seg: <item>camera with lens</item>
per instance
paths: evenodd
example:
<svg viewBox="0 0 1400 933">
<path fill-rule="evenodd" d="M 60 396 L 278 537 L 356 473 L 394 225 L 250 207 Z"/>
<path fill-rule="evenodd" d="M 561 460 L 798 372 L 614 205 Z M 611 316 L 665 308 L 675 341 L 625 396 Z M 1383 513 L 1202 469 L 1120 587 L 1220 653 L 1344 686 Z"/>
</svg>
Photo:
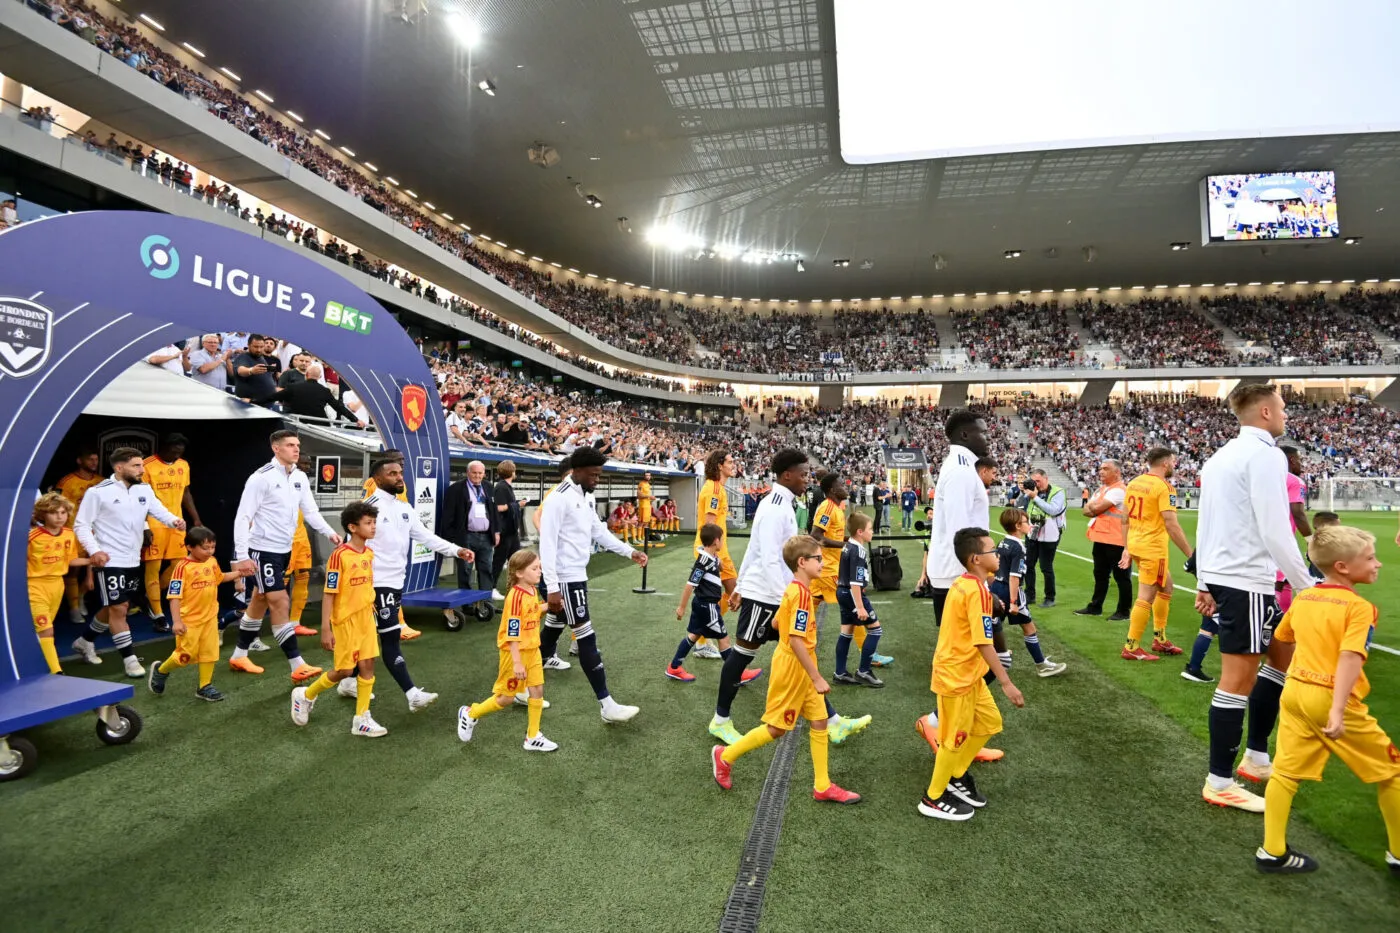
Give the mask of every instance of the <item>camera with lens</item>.
<svg viewBox="0 0 1400 933">
<path fill-rule="evenodd" d="M 1035 481 L 1030 479 L 1022 481 L 1021 486 L 1023 489 L 1029 492 L 1033 492 L 1037 490 L 1037 485 Z"/>
</svg>

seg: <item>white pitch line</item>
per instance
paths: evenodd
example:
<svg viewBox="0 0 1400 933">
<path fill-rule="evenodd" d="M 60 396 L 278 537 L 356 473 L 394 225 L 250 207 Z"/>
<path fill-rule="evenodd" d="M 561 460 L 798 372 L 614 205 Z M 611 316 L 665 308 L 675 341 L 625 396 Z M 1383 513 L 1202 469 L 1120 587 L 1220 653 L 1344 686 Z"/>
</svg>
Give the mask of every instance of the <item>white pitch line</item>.
<svg viewBox="0 0 1400 933">
<path fill-rule="evenodd" d="M 1400 657 L 1400 650 L 1378 643 L 1372 642 L 1371 648 Z M 1190 597 L 1194 604 L 1195 590 L 1183 587 L 1173 586 L 1173 595 L 1184 595 Z M 1055 553 L 1063 554 L 1088 563 L 1093 563 L 1092 559 L 1061 549 Z M 993 533 L 1004 538 L 1006 534 L 1002 532 L 997 531 Z"/>
</svg>

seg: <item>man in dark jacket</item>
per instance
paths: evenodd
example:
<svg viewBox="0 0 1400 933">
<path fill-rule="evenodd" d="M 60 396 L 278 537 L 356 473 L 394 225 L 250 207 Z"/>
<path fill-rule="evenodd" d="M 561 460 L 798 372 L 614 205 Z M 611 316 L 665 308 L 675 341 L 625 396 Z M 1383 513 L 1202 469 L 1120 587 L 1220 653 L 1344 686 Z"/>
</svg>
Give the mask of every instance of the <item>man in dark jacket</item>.
<svg viewBox="0 0 1400 933">
<path fill-rule="evenodd" d="M 492 575 L 494 580 L 499 580 L 501 572 L 512 555 L 520 549 L 520 541 L 522 504 L 515 495 L 512 483 L 516 472 L 514 461 L 504 460 L 497 465 L 498 480 L 493 488 L 493 498 L 499 519 L 499 543 L 494 552 Z"/>
<path fill-rule="evenodd" d="M 447 540 L 474 551 L 478 589 L 492 591 L 494 600 L 504 598 L 495 588 L 491 575 L 495 548 L 500 542 L 500 517 L 496 507 L 492 488 L 485 483 L 485 467 L 481 461 L 474 460 L 468 464 L 466 477 L 450 485 L 446 491 L 443 506 Z M 459 560 L 456 567 L 459 588 L 471 588 L 471 566 Z"/>
<path fill-rule="evenodd" d="M 313 363 L 307 368 L 306 377 L 298 381 L 285 385 L 274 393 L 268 402 L 280 402 L 285 412 L 304 417 L 327 418 L 326 406 L 330 406 L 337 415 L 347 419 L 353 424 L 358 423 L 357 417 L 319 381 L 322 375 L 322 369 L 319 364 Z"/>
</svg>

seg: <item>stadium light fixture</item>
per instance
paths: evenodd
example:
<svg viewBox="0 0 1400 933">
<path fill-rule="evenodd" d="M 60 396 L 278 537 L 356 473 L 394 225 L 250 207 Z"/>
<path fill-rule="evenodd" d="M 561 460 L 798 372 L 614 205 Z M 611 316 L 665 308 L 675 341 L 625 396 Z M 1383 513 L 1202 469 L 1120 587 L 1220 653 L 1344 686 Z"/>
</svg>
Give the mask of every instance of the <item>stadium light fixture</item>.
<svg viewBox="0 0 1400 933">
<path fill-rule="evenodd" d="M 796 262 L 795 267 L 795 271 L 801 273 L 806 271 L 805 265 L 803 261 L 799 259 Z"/>
<path fill-rule="evenodd" d="M 354 158 L 356 154 L 354 151 L 345 146 L 339 146 L 340 150 L 350 157 Z"/>
<path fill-rule="evenodd" d="M 833 262 L 833 267 L 838 268 L 847 268 L 850 264 L 850 259 L 835 259 Z"/>
<path fill-rule="evenodd" d="M 1342 284 L 1355 284 L 1355 280 L 1351 279 L 1345 279 L 1347 280 L 1342 280 Z"/>
<path fill-rule="evenodd" d="M 445 21 L 448 30 L 456 40 L 468 49 L 474 48 L 479 42 L 481 38 L 481 31 L 479 25 L 472 19 L 460 13 L 454 12 L 447 17 Z"/>
<path fill-rule="evenodd" d="M 372 163 L 366 161 L 363 163 L 364 167 L 375 173 L 379 171 L 378 167 Z"/>
<path fill-rule="evenodd" d="M 1077 290 L 1074 288 L 1068 288 L 1063 290 L 1065 294 L 1074 294 Z"/>
<path fill-rule="evenodd" d="M 961 298 L 965 297 L 965 293 L 954 293 L 953 296 L 955 298 Z"/>
<path fill-rule="evenodd" d="M 1319 280 L 1316 284 L 1323 285 L 1329 285 L 1333 284 L 1333 280 Z"/>
<path fill-rule="evenodd" d="M 576 275 L 581 274 L 577 268 L 569 267 L 568 271 Z"/>
<path fill-rule="evenodd" d="M 404 189 L 404 192 L 412 198 L 417 200 L 418 195 L 410 189 Z"/>
<path fill-rule="evenodd" d="M 1350 246 L 1359 244 L 1363 237 L 1348 237 L 1344 239 L 1344 245 Z"/>
<path fill-rule="evenodd" d="M 1238 287 L 1238 283 L 1232 282 L 1225 283 L 1225 287 L 1230 288 Z"/>
<path fill-rule="evenodd" d="M 584 275 L 588 279 L 596 279 L 599 277 L 595 274 L 590 272 Z"/>
<path fill-rule="evenodd" d="M 436 210 L 435 205 L 430 202 L 424 201 L 423 203 L 425 207 L 431 210 Z"/>
<path fill-rule="evenodd" d="M 1040 290 L 1040 294 L 1045 295 L 1053 294 L 1055 290 L 1048 288 Z"/>
<path fill-rule="evenodd" d="M 328 141 L 331 139 L 330 135 L 318 128 L 312 131 L 318 136 L 324 140 Z"/>
<path fill-rule="evenodd" d="M 922 300 L 924 296 L 922 295 L 910 295 L 911 300 Z"/>
<path fill-rule="evenodd" d="M 255 89 L 254 93 L 268 103 L 274 103 L 274 99 L 265 92 L 260 89 Z"/>
<path fill-rule="evenodd" d="M 551 261 L 550 265 L 555 268 L 563 268 L 560 263 Z"/>
<path fill-rule="evenodd" d="M 220 71 L 241 84 L 242 78 L 230 69 L 226 67 L 220 67 Z"/>
<path fill-rule="evenodd" d="M 205 53 L 188 42 L 182 42 L 181 45 L 187 50 L 201 59 L 207 58 L 206 57 Z"/>
<path fill-rule="evenodd" d="M 996 296 L 1005 296 L 1009 295 L 1009 291 L 998 291 Z"/>
<path fill-rule="evenodd" d="M 603 201 L 595 195 L 589 194 L 585 199 L 587 204 L 595 209 L 603 207 Z"/>
<path fill-rule="evenodd" d="M 1275 281 L 1271 283 L 1274 287 L 1284 286 L 1286 283 L 1283 281 Z"/>
<path fill-rule="evenodd" d="M 987 293 L 983 291 L 975 293 L 975 297 L 986 297 Z"/>
<path fill-rule="evenodd" d="M 1018 292 L 1019 295 L 1027 295 L 1031 294 L 1031 289 L 1023 289 Z"/>
<path fill-rule="evenodd" d="M 440 215 L 445 219 L 452 221 L 456 219 L 453 216 L 445 212 Z"/>
<path fill-rule="evenodd" d="M 284 113 L 298 123 L 303 123 L 305 119 L 295 112 L 289 110 L 285 110 Z"/>
<path fill-rule="evenodd" d="M 1203 288 L 1211 288 L 1215 287 L 1213 283 L 1202 283 L 1200 287 Z M 1190 286 L 1181 286 L 1184 287 L 1192 287 Z"/>
<path fill-rule="evenodd" d="M 1186 241 L 1177 241 L 1170 244 L 1171 251 L 1184 251 L 1190 249 L 1190 243 Z"/>
<path fill-rule="evenodd" d="M 1088 287 L 1084 289 L 1086 293 L 1097 293 L 1100 289 L 1097 287 Z"/>
<path fill-rule="evenodd" d="M 143 13 L 139 13 L 139 19 L 140 19 L 158 31 L 163 32 L 165 31 L 165 27 L 160 23 L 147 14 Z"/>
<path fill-rule="evenodd" d="M 521 256 L 525 256 L 525 252 L 520 249 L 516 248 L 512 251 Z"/>
<path fill-rule="evenodd" d="M 477 87 L 489 96 L 495 97 L 496 85 L 488 79 L 484 79 L 478 83 Z"/>
<path fill-rule="evenodd" d="M 1121 291 L 1121 286 L 1113 286 L 1109 287 L 1108 291 L 1113 292 Z"/>
<path fill-rule="evenodd" d="M 1311 284 L 1311 282 L 1304 280 L 1294 282 L 1295 286 L 1296 285 L 1302 286 Z"/>
<path fill-rule="evenodd" d="M 1004 251 L 1003 255 L 1005 259 L 1016 259 L 1021 257 L 1022 252 L 1018 249 L 1010 249 Z"/>
<path fill-rule="evenodd" d="M 1192 287 L 1190 283 L 1182 283 L 1176 287 L 1183 289 L 1188 289 Z"/>
</svg>

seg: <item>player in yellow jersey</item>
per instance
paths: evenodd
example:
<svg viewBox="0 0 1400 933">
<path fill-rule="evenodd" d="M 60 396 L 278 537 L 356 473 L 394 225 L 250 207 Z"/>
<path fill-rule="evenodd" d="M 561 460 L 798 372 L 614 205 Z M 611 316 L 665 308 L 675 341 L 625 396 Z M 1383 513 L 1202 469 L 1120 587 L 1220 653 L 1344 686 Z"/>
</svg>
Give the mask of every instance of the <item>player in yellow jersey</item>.
<svg viewBox="0 0 1400 933">
<path fill-rule="evenodd" d="M 654 508 L 655 501 L 652 489 L 650 472 L 646 472 L 637 487 L 636 497 L 639 519 L 644 539 L 647 533 L 653 529 L 655 521 Z M 664 546 L 662 542 L 657 542 L 655 546 Z"/>
<path fill-rule="evenodd" d="M 815 660 L 817 629 L 811 586 L 821 573 L 821 549 L 809 535 L 790 536 L 782 548 L 782 559 L 795 576 L 786 588 L 772 624 L 779 634 L 779 646 L 774 650 L 766 707 L 761 724 L 728 746 L 716 744 L 712 749 L 712 774 L 722 789 L 732 788 L 731 767 L 740 757 L 781 737 L 795 726 L 800 716 L 810 724 L 809 738 L 814 770 L 814 800 L 853 805 L 861 800 L 860 795 L 843 789 L 830 780 L 828 770 L 828 711 L 824 696 L 831 688 L 820 674 Z"/>
<path fill-rule="evenodd" d="M 1129 632 L 1120 656 L 1125 660 L 1157 661 L 1161 654 L 1178 655 L 1184 653 L 1167 638 L 1167 628 L 1173 584 L 1169 568 L 1169 540 L 1189 559 L 1193 550 L 1179 523 L 1176 512 L 1176 490 L 1168 481 L 1174 474 L 1175 454 L 1169 449 L 1157 447 L 1146 452 L 1148 471 L 1132 480 L 1126 488 L 1124 509 L 1125 549 L 1119 567 L 1126 570 L 1134 561 L 1138 566 L 1139 579 L 1137 599 L 1131 612 Z M 1144 650 L 1140 643 L 1150 617 L 1153 624 L 1154 636 L 1151 652 Z"/>
<path fill-rule="evenodd" d="M 519 691 L 528 690 L 528 720 L 523 748 L 527 751 L 552 752 L 559 746 L 541 733 L 540 724 L 544 704 L 543 693 L 544 677 L 540 646 L 540 626 L 546 609 L 538 597 L 537 587 L 542 577 L 540 557 L 533 550 L 523 549 L 514 553 L 507 563 L 507 597 L 504 603 L 497 641 L 499 652 L 498 673 L 491 696 L 471 706 L 460 706 L 456 732 L 460 741 L 471 742 L 477 724 L 482 717 L 514 705 Z"/>
<path fill-rule="evenodd" d="M 105 480 L 106 476 L 99 473 L 100 459 L 98 452 L 90 447 L 82 447 L 75 458 L 76 469 L 60 478 L 53 488 L 72 504 L 67 524 L 69 528 L 73 527 L 76 513 L 87 491 Z M 82 595 L 92 587 L 92 575 L 90 567 L 79 567 L 65 577 L 65 600 L 69 610 L 70 620 L 81 626 L 85 621 L 82 604 Z M 87 556 L 78 544 L 78 557 Z"/>
<path fill-rule="evenodd" d="M 422 632 L 409 626 L 406 621 L 402 607 L 399 611 L 400 633 L 400 641 L 409 641 L 421 637 Z M 397 449 L 386 449 L 379 459 L 392 462 L 396 462 L 402 467 L 405 462 L 405 457 L 402 451 Z M 378 488 L 372 476 L 365 479 L 362 486 L 366 500 L 373 495 Z M 406 481 L 404 489 L 395 497 L 410 504 L 409 486 Z M 449 615 L 452 610 L 445 610 L 444 614 Z M 405 470 L 405 477 L 409 475 Z M 297 614 L 293 613 L 293 619 Z"/>
<path fill-rule="evenodd" d="M 310 572 L 313 565 L 313 556 L 309 537 L 299 509 L 293 539 L 292 549 L 286 575 L 287 587 L 291 594 L 290 605 L 290 620 L 295 627 L 295 635 L 300 636 L 313 636 L 318 634 L 317 630 L 302 624 L 301 618 L 309 597 Z"/>
<path fill-rule="evenodd" d="M 213 672 L 219 655 L 218 610 L 218 588 L 222 583 L 242 580 L 243 574 L 236 571 L 223 572 L 215 558 L 216 540 L 211 529 L 194 525 L 184 535 L 188 557 L 174 563 L 167 588 L 167 593 L 176 640 L 175 650 L 164 662 L 152 666 L 148 678 L 148 688 L 154 695 L 164 694 L 168 677 L 176 669 L 192 662 L 198 664 L 199 682 L 195 696 L 205 701 L 214 702 L 225 700 L 225 695 L 212 685 Z"/>
<path fill-rule="evenodd" d="M 704 462 L 704 477 L 697 500 L 696 519 L 696 536 L 692 550 L 703 549 L 699 531 L 707 524 L 715 524 L 725 531 L 721 539 L 718 555 L 723 596 L 719 604 L 721 615 L 728 609 L 738 607 L 739 598 L 736 592 L 737 570 L 728 550 L 727 522 L 728 516 L 728 498 L 725 483 L 737 473 L 737 465 L 730 451 L 725 448 L 717 448 L 707 455 Z M 720 659 L 723 655 L 703 636 L 697 642 L 692 654 L 695 658 Z"/>
<path fill-rule="evenodd" d="M 984 680 L 989 671 L 995 675 L 1008 699 L 1017 707 L 1024 707 L 1024 698 L 1012 682 L 993 645 L 993 599 L 986 583 L 999 569 L 999 555 L 987 529 L 963 527 L 953 535 L 953 554 L 966 571 L 951 585 L 945 603 L 932 670 L 931 688 L 938 698 L 938 746 L 932 779 L 917 809 L 925 817 L 964 822 L 987 803 L 967 769 L 989 739 L 1002 730 L 1002 718 Z"/>
<path fill-rule="evenodd" d="M 367 547 L 367 541 L 375 536 L 378 508 L 359 500 L 345 506 L 339 518 L 348 540 L 333 551 L 327 562 L 323 604 L 322 647 L 334 652 L 333 669 L 308 686 L 294 688 L 291 695 L 291 719 L 299 727 L 307 724 L 317 696 L 351 675 L 357 676 L 356 710 L 352 722 L 351 735 L 379 738 L 388 732 L 372 718 L 369 709 L 375 677 L 374 659 L 379 656 L 379 643 L 376 625 L 373 568 L 374 552 Z"/>
<path fill-rule="evenodd" d="M 817 600 L 816 613 L 819 628 L 824 621 L 828 607 L 836 604 L 836 588 L 841 552 L 845 545 L 846 529 L 845 504 L 850 494 L 837 473 L 831 472 L 823 476 L 819 485 L 823 498 L 817 507 L 813 518 L 811 534 L 821 545 L 822 565 L 820 574 L 812 586 L 812 597 Z"/>
<path fill-rule="evenodd" d="M 1300 781 L 1321 781 L 1327 760 L 1334 754 L 1364 783 L 1374 784 L 1389 840 L 1385 860 L 1392 874 L 1400 878 L 1400 752 L 1363 703 L 1371 688 L 1362 667 L 1367 658 L 1378 618 L 1378 609 L 1356 592 L 1356 585 L 1375 583 L 1381 563 L 1376 559 L 1374 535 L 1359 529 L 1337 525 L 1318 530 L 1310 543 L 1309 557 L 1325 576 L 1324 582 L 1299 593 L 1273 634 L 1273 640 L 1293 647 L 1281 700 L 1276 754 L 1265 793 L 1264 842 L 1254 855 L 1257 869 L 1267 873 L 1301 873 L 1316 870 L 1317 861 L 1287 847 L 1286 834 L 1291 806 Z"/>
<path fill-rule="evenodd" d="M 29 600 L 35 629 L 43 655 L 52 674 L 61 673 L 54 638 L 54 620 L 63 603 L 65 589 L 64 580 L 70 569 L 89 566 L 88 558 L 79 556 L 79 547 L 73 531 L 67 524 L 75 509 L 70 501 L 57 492 L 50 492 L 40 497 L 34 506 L 27 550 L 27 577 Z"/>
<path fill-rule="evenodd" d="M 183 459 L 188 440 L 181 434 L 173 433 L 165 437 L 155 456 L 145 458 L 143 481 L 151 487 L 157 498 L 171 513 L 186 520 L 188 526 L 202 525 L 190 491 L 191 476 L 189 463 Z M 170 578 L 168 569 L 163 573 L 166 563 L 185 559 L 184 532 L 168 527 L 153 519 L 147 518 L 149 544 L 142 552 L 146 598 L 154 632 L 161 633 L 171 631 L 162 606 L 161 595 Z"/>
</svg>

